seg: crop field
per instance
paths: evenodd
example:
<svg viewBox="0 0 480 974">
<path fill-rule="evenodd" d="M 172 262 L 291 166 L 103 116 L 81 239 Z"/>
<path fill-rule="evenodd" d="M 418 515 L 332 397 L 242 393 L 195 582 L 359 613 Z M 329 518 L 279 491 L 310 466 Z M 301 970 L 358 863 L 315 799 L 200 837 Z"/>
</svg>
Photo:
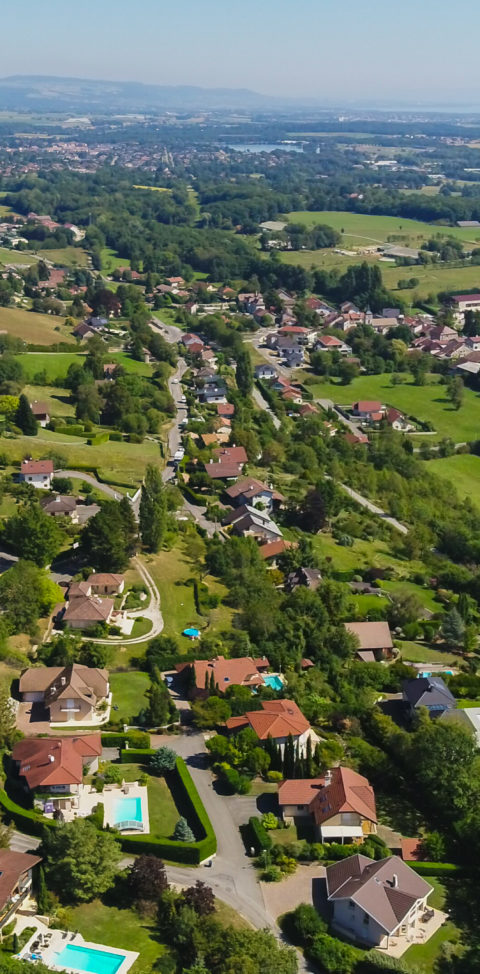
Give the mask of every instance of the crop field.
<svg viewBox="0 0 480 974">
<path fill-rule="evenodd" d="M 310 226 L 317 224 L 329 225 L 343 234 L 343 246 L 360 246 L 375 243 L 395 242 L 400 245 L 418 247 L 422 241 L 437 236 L 450 236 L 469 244 L 480 242 L 480 228 L 460 228 L 389 216 L 353 213 L 348 211 L 295 211 L 286 215 L 290 223 L 300 223 Z"/>
<path fill-rule="evenodd" d="M 37 252 L 39 257 L 62 267 L 75 268 L 84 268 L 88 266 L 88 257 L 86 251 L 79 247 L 68 246 L 64 248 L 41 250 Z"/>
<path fill-rule="evenodd" d="M 0 442 L 0 450 L 6 457 L 9 462 L 18 462 L 28 454 L 34 459 L 44 458 L 53 452 L 59 455 L 63 466 L 67 469 L 92 470 L 97 471 L 100 479 L 113 484 L 123 484 L 130 487 L 136 487 L 141 483 L 147 464 L 160 464 L 159 447 L 157 443 L 147 440 L 140 444 L 110 441 L 96 446 L 88 446 L 86 438 L 70 436 L 41 429 L 36 437 L 1 437 Z"/>
<path fill-rule="evenodd" d="M 26 379 L 32 379 L 37 373 L 45 371 L 48 379 L 49 380 L 65 377 L 69 367 L 73 363 L 83 364 L 84 354 L 79 352 L 50 352 L 35 352 L 31 353 L 27 352 L 15 357 L 21 362 Z"/>
<path fill-rule="evenodd" d="M 480 396 L 465 386 L 463 404 L 459 411 L 454 410 L 447 397 L 445 387 L 436 383 L 437 376 L 430 376 L 431 385 L 416 386 L 411 383 L 392 387 L 388 375 L 358 376 L 349 386 L 342 386 L 337 383 L 319 382 L 308 386 L 316 399 L 329 399 L 341 405 L 349 405 L 358 400 L 378 400 L 395 407 L 420 420 L 432 423 L 437 433 L 442 437 L 450 437 L 456 442 L 463 442 L 477 439 L 480 426 Z M 435 437 L 419 434 L 413 437 L 419 446 L 422 440 L 435 442 Z"/>
<path fill-rule="evenodd" d="M 480 508 L 480 458 L 471 454 L 460 454 L 454 456 L 426 462 L 428 471 L 452 483 L 460 497 L 469 499 Z"/>
<path fill-rule="evenodd" d="M 47 346 L 56 344 L 60 342 L 69 342 L 73 345 L 75 341 L 69 329 L 64 327 L 64 318 L 58 316 L 38 314 L 25 309 L 0 307 L 0 330 L 4 330 L 14 337 L 22 339 L 28 343 Z"/>
<path fill-rule="evenodd" d="M 6 248 L 0 247 L 0 264 L 7 265 L 29 266 L 38 262 L 38 258 L 31 254 L 29 254 L 19 251 Z"/>
</svg>

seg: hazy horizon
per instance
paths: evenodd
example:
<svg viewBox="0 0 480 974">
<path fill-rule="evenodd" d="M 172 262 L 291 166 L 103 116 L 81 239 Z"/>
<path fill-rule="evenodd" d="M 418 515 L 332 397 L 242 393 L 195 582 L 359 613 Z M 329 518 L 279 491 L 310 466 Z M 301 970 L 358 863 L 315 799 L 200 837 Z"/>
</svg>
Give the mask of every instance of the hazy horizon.
<svg viewBox="0 0 480 974">
<path fill-rule="evenodd" d="M 400 8 L 387 7 L 382 0 L 271 0 L 225 0 L 206 0 L 200 5 L 192 0 L 179 0 L 171 7 L 160 0 L 144 0 L 139 18 L 127 0 L 85 0 L 80 8 L 69 0 L 49 0 L 48 6 L 25 0 L 20 7 L 9 5 L 2 13 L 3 36 L 16 41 L 3 46 L 0 70 L 2 77 L 14 75 L 38 75 L 165 85 L 190 85 L 211 88 L 245 88 L 279 98 L 309 99 L 326 105 L 363 103 L 420 105 L 480 106 L 480 75 L 477 65 L 477 38 L 480 25 L 480 9 L 470 0 L 458 0 L 454 8 L 448 0 L 405 0 Z M 463 29 L 455 30 L 454 21 Z"/>
</svg>

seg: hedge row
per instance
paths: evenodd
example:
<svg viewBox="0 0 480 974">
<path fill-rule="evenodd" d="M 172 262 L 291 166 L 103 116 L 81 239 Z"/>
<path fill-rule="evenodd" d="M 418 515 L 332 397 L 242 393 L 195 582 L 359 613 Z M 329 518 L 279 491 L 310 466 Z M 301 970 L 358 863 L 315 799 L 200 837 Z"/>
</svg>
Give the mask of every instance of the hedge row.
<svg viewBox="0 0 480 974">
<path fill-rule="evenodd" d="M 91 438 L 87 439 L 87 445 L 95 446 L 104 444 L 109 441 L 110 435 L 108 432 L 102 432 Z"/>
<path fill-rule="evenodd" d="M 149 853 L 159 856 L 169 861 L 186 864 L 197 865 L 216 852 L 216 837 L 205 809 L 184 761 L 181 757 L 177 757 L 175 773 L 176 777 L 176 784 L 180 786 L 190 806 L 188 820 L 197 834 L 202 832 L 202 838 L 192 843 L 187 843 L 146 835 L 125 836 L 120 838 L 120 843 L 124 851 L 136 854 Z M 140 758 L 146 755 L 155 753 L 152 749 L 151 750 L 122 751 L 120 755 L 128 755 L 130 759 L 136 756 Z"/>
<path fill-rule="evenodd" d="M 6 820 L 9 822 L 13 821 L 15 825 L 19 830 L 31 835 L 42 837 L 44 827 L 57 827 L 57 822 L 46 818 L 33 810 L 26 809 L 16 803 L 9 797 L 4 789 L 0 789 L 0 804 L 4 810 Z"/>
<path fill-rule="evenodd" d="M 145 731 L 129 731 L 122 733 L 105 732 L 101 734 L 101 742 L 103 747 L 109 747 L 122 749 L 126 748 L 126 744 L 135 748 L 143 745 L 148 748 L 150 747 L 150 735 Z"/>
<path fill-rule="evenodd" d="M 272 839 L 258 817 L 252 816 L 249 820 L 250 833 L 252 846 L 254 847 L 256 854 L 272 848 Z"/>
<path fill-rule="evenodd" d="M 432 876 L 450 874 L 462 871 L 462 867 L 456 864 L 450 863 L 425 862 L 409 861 L 406 863 L 416 872 L 420 875 L 427 876 Z"/>
<path fill-rule="evenodd" d="M 141 763 L 144 758 L 151 756 L 156 753 L 154 748 L 132 748 L 124 749 L 122 748 L 120 752 L 120 759 L 121 763 Z"/>
</svg>

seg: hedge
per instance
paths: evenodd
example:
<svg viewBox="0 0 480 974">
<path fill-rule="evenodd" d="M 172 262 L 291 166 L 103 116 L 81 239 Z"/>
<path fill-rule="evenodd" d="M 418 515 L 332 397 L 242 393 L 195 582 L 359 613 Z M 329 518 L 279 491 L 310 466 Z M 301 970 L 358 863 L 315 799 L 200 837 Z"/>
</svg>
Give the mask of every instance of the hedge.
<svg viewBox="0 0 480 974">
<path fill-rule="evenodd" d="M 123 749 L 125 748 L 127 743 L 133 747 L 138 746 L 140 737 L 142 738 L 148 748 L 150 747 L 150 735 L 145 731 L 130 731 L 123 733 L 104 732 L 101 736 L 101 742 L 103 747 L 109 747 Z"/>
<path fill-rule="evenodd" d="M 186 843 L 147 835 L 121 836 L 120 845 L 124 851 L 136 854 L 148 853 L 156 855 L 173 862 L 196 865 L 214 854 L 217 848 L 216 837 L 205 809 L 189 772 L 183 759 L 177 756 L 175 772 L 176 776 L 176 783 L 180 785 L 190 806 L 188 820 L 194 827 L 195 831 L 203 833 L 203 837 L 193 843 Z M 146 750 L 122 751 L 121 756 L 125 755 L 142 757 L 156 752 L 152 749 Z"/>
<path fill-rule="evenodd" d="M 420 875 L 427 876 L 438 876 L 455 873 L 463 871 L 461 866 L 452 863 L 407 861 L 407 865 Z"/>
<path fill-rule="evenodd" d="M 141 763 L 145 757 L 151 756 L 156 753 L 155 749 L 149 748 L 132 748 L 124 749 L 122 748 L 120 752 L 120 759 L 121 763 Z"/>
<path fill-rule="evenodd" d="M 6 814 L 5 816 L 7 821 L 13 821 L 15 825 L 19 830 L 31 835 L 42 837 L 44 826 L 57 828 L 57 822 L 46 818 L 33 810 L 26 809 L 16 803 L 9 797 L 4 789 L 0 789 L 0 803 Z"/>
<path fill-rule="evenodd" d="M 102 432 L 91 438 L 87 439 L 87 445 L 98 446 L 96 445 L 101 445 L 109 441 L 109 432 Z"/>
<path fill-rule="evenodd" d="M 258 817 L 252 816 L 249 821 L 251 840 L 256 853 L 258 854 L 262 851 L 271 849 L 273 844 L 271 836 L 269 836 L 261 821 Z"/>
</svg>

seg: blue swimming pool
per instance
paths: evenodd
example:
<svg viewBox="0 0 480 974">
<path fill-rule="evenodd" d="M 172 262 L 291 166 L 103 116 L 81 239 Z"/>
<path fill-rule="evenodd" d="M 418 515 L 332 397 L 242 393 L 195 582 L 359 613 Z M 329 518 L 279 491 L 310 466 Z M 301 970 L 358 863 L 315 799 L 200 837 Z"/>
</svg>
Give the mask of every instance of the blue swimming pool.
<svg viewBox="0 0 480 974">
<path fill-rule="evenodd" d="M 55 955 L 54 965 L 62 968 L 64 967 L 83 972 L 89 972 L 89 974 L 115 974 L 123 963 L 126 955 L 109 952 L 108 950 L 97 949 L 69 944 L 63 948 L 61 952 Z"/>
<path fill-rule="evenodd" d="M 273 689 L 280 692 L 283 688 L 283 682 L 281 678 L 277 675 L 267 675 L 263 677 L 263 679 L 265 684 Z"/>
<path fill-rule="evenodd" d="M 142 818 L 141 797 L 125 797 L 117 800 L 114 805 L 114 819 L 113 824 L 118 825 L 126 821 L 138 823 L 142 823 Z"/>
</svg>

